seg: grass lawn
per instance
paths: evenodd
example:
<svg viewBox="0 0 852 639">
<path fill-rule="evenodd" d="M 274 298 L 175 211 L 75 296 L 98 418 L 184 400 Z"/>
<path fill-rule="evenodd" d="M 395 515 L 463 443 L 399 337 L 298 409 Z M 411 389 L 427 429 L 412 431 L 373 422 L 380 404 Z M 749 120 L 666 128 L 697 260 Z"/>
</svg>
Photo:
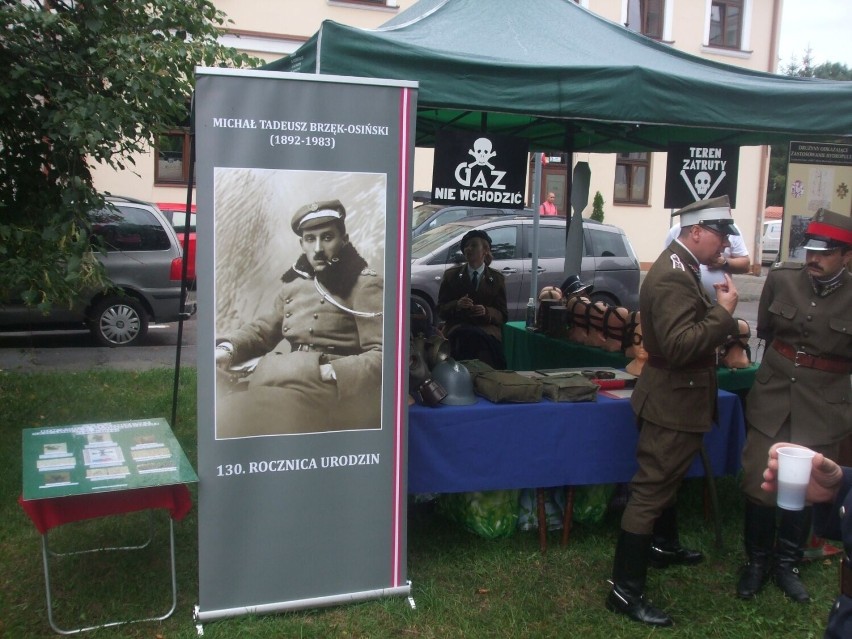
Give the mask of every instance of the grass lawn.
<svg viewBox="0 0 852 639">
<path fill-rule="evenodd" d="M 804 564 L 802 574 L 813 600 L 808 606 L 791 603 L 772 584 L 752 602 L 739 601 L 734 594 L 737 570 L 741 560 L 742 500 L 734 477 L 717 481 L 723 512 L 724 548 L 715 548 L 713 526 L 703 518 L 702 480 L 687 480 L 680 495 L 681 541 L 706 553 L 707 561 L 695 568 L 675 567 L 650 573 L 648 596 L 676 619 L 674 628 L 654 630 L 607 611 L 603 606 L 619 519 L 615 511 L 595 525 L 575 525 L 568 547 L 559 547 L 559 532 L 550 532 L 548 552 L 539 552 L 537 532 L 519 532 L 508 538 L 493 541 L 474 535 L 436 513 L 430 504 L 409 505 L 408 569 L 416 610 L 400 597 L 319 610 L 255 617 L 242 617 L 204 624 L 205 638 L 361 637 L 366 638 L 528 637 L 629 638 L 652 637 L 691 638 L 772 639 L 821 637 L 838 584 L 838 558 Z M 38 374 L 0 372 L 0 492 L 0 637 L 30 639 L 56 636 L 47 624 L 40 537 L 15 500 L 21 492 L 21 428 L 171 416 L 173 376 L 171 369 L 138 373 L 110 371 Z M 51 576 L 54 584 L 55 619 L 63 628 L 97 624 L 117 618 L 146 616 L 166 611 L 170 606 L 166 515 L 155 514 L 154 541 L 146 551 L 101 553 L 54 560 Z M 187 639 L 198 636 L 191 616 L 198 590 L 196 510 L 176 525 L 178 573 L 178 608 L 166 621 L 127 625 L 83 634 L 95 638 Z M 88 543 L 101 544 L 119 536 L 142 540 L 149 529 L 147 513 L 67 525 L 50 533 L 51 547 L 58 550 Z M 196 463 L 195 370 L 183 370 L 175 431 L 192 463 Z"/>
</svg>

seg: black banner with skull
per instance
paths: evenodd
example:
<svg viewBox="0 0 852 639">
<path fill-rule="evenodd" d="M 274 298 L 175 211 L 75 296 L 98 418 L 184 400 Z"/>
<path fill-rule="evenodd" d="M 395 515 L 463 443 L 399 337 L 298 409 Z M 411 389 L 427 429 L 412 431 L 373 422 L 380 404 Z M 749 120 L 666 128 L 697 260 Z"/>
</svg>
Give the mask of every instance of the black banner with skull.
<svg viewBox="0 0 852 639">
<path fill-rule="evenodd" d="M 432 202 L 447 205 L 493 207 L 516 209 L 524 209 L 524 199 L 528 145 L 525 139 L 490 134 L 444 131 L 436 135 L 433 172 Z"/>
<path fill-rule="evenodd" d="M 668 150 L 664 207 L 672 209 L 678 209 L 696 201 L 728 195 L 733 209 L 736 205 L 736 198 L 739 152 L 739 146 L 694 144 L 670 144 Z"/>
</svg>

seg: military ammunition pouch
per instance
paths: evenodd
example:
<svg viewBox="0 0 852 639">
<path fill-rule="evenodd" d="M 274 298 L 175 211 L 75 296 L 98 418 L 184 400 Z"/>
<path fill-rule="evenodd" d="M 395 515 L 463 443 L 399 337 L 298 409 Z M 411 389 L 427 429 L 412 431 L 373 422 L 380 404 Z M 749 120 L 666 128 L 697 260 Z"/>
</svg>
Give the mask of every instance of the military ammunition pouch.
<svg viewBox="0 0 852 639">
<path fill-rule="evenodd" d="M 541 400 L 543 391 L 542 382 L 538 380 L 526 377 L 511 371 L 489 371 L 477 375 L 474 381 L 476 392 L 495 403 L 505 402 L 514 403 L 535 403 Z"/>
<path fill-rule="evenodd" d="M 542 382 L 544 396 L 556 402 L 585 402 L 596 401 L 597 393 L 600 386 L 580 373 L 570 375 L 546 377 Z"/>
</svg>

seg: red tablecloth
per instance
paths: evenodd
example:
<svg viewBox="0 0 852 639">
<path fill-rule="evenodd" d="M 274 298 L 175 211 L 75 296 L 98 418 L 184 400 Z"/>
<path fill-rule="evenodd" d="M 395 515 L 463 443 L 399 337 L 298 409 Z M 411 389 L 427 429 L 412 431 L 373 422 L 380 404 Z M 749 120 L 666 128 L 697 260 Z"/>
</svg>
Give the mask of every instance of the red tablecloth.
<svg viewBox="0 0 852 639">
<path fill-rule="evenodd" d="M 167 509 L 173 519 L 180 520 L 191 510 L 192 502 L 188 487 L 182 484 L 155 487 L 33 500 L 24 500 L 22 495 L 17 500 L 40 533 L 44 534 L 52 528 L 68 523 L 101 517 L 150 509 Z"/>
</svg>

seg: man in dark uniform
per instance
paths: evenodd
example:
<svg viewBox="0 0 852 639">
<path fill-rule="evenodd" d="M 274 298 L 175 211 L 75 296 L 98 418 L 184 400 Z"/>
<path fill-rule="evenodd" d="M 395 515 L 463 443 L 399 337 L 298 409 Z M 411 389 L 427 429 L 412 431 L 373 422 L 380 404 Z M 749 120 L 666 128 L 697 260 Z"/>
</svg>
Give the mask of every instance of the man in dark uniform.
<svg viewBox="0 0 852 639">
<path fill-rule="evenodd" d="M 297 210 L 290 225 L 300 238 L 302 253 L 296 262 L 282 277 L 282 286 L 271 311 L 231 334 L 217 338 L 216 363 L 221 370 L 255 358 L 260 358 L 250 377 L 247 390 L 223 395 L 217 405 L 217 437 L 227 438 L 260 435 L 380 428 L 383 279 L 365 261 L 350 243 L 345 224 L 346 210 L 338 199 L 308 204 Z"/>
<path fill-rule="evenodd" d="M 505 281 L 503 274 L 488 267 L 490 260 L 491 238 L 485 231 L 474 229 L 462 236 L 460 247 L 468 263 L 450 268 L 444 272 L 438 295 L 438 316 L 445 321 L 444 334 L 450 344 L 452 357 L 457 360 L 478 359 L 498 369 L 506 368 L 502 347 L 502 329 L 508 318 Z"/>
<path fill-rule="evenodd" d="M 843 541 L 845 550 L 841 565 L 841 593 L 837 598 L 830 612 L 824 639 L 847 639 L 852 636 L 852 565 L 849 560 L 852 549 L 852 468 L 841 466 L 818 452 L 812 459 L 811 477 L 806 492 L 806 502 L 815 504 L 813 510 L 816 531 L 822 536 Z M 778 447 L 795 445 L 781 441 L 770 448 L 767 466 L 763 473 L 762 489 L 769 493 L 777 492 Z"/>
<path fill-rule="evenodd" d="M 647 273 L 640 292 L 640 312 L 644 344 L 649 356 L 630 399 L 640 427 L 637 449 L 638 470 L 631 483 L 629 499 L 621 521 L 621 530 L 615 553 L 612 576 L 613 586 L 606 601 L 607 608 L 641 622 L 658 626 L 671 626 L 672 618 L 645 599 L 644 593 L 648 564 L 697 563 L 704 556 L 679 544 L 674 508 L 677 490 L 694 456 L 700 452 L 704 433 L 710 430 L 716 411 L 717 390 L 715 350 L 739 330 L 733 315 L 739 297 L 730 276 L 725 274 L 725 283 L 716 285 L 718 303 L 714 305 L 700 282 L 700 264 L 712 264 L 728 244 L 727 235 L 736 233 L 727 196 L 692 203 L 680 210 L 681 233 L 658 258 Z"/>
<path fill-rule="evenodd" d="M 852 258 L 852 218 L 820 208 L 806 229 L 805 263 L 783 263 L 773 266 L 764 284 L 758 309 L 757 334 L 767 345 L 752 388 L 746 399 L 747 437 L 743 452 L 743 489 L 746 499 L 744 543 L 748 559 L 736 586 L 739 598 L 749 599 L 759 592 L 770 576 L 787 596 L 798 602 L 809 602 L 808 593 L 801 581 L 797 567 L 810 531 L 810 511 L 776 511 L 774 498 L 761 490 L 762 472 L 767 451 L 774 442 L 788 441 L 809 447 L 831 458 L 837 458 L 839 442 L 852 432 L 852 402 L 850 388 L 850 373 L 852 369 L 852 277 L 846 269 Z"/>
</svg>

